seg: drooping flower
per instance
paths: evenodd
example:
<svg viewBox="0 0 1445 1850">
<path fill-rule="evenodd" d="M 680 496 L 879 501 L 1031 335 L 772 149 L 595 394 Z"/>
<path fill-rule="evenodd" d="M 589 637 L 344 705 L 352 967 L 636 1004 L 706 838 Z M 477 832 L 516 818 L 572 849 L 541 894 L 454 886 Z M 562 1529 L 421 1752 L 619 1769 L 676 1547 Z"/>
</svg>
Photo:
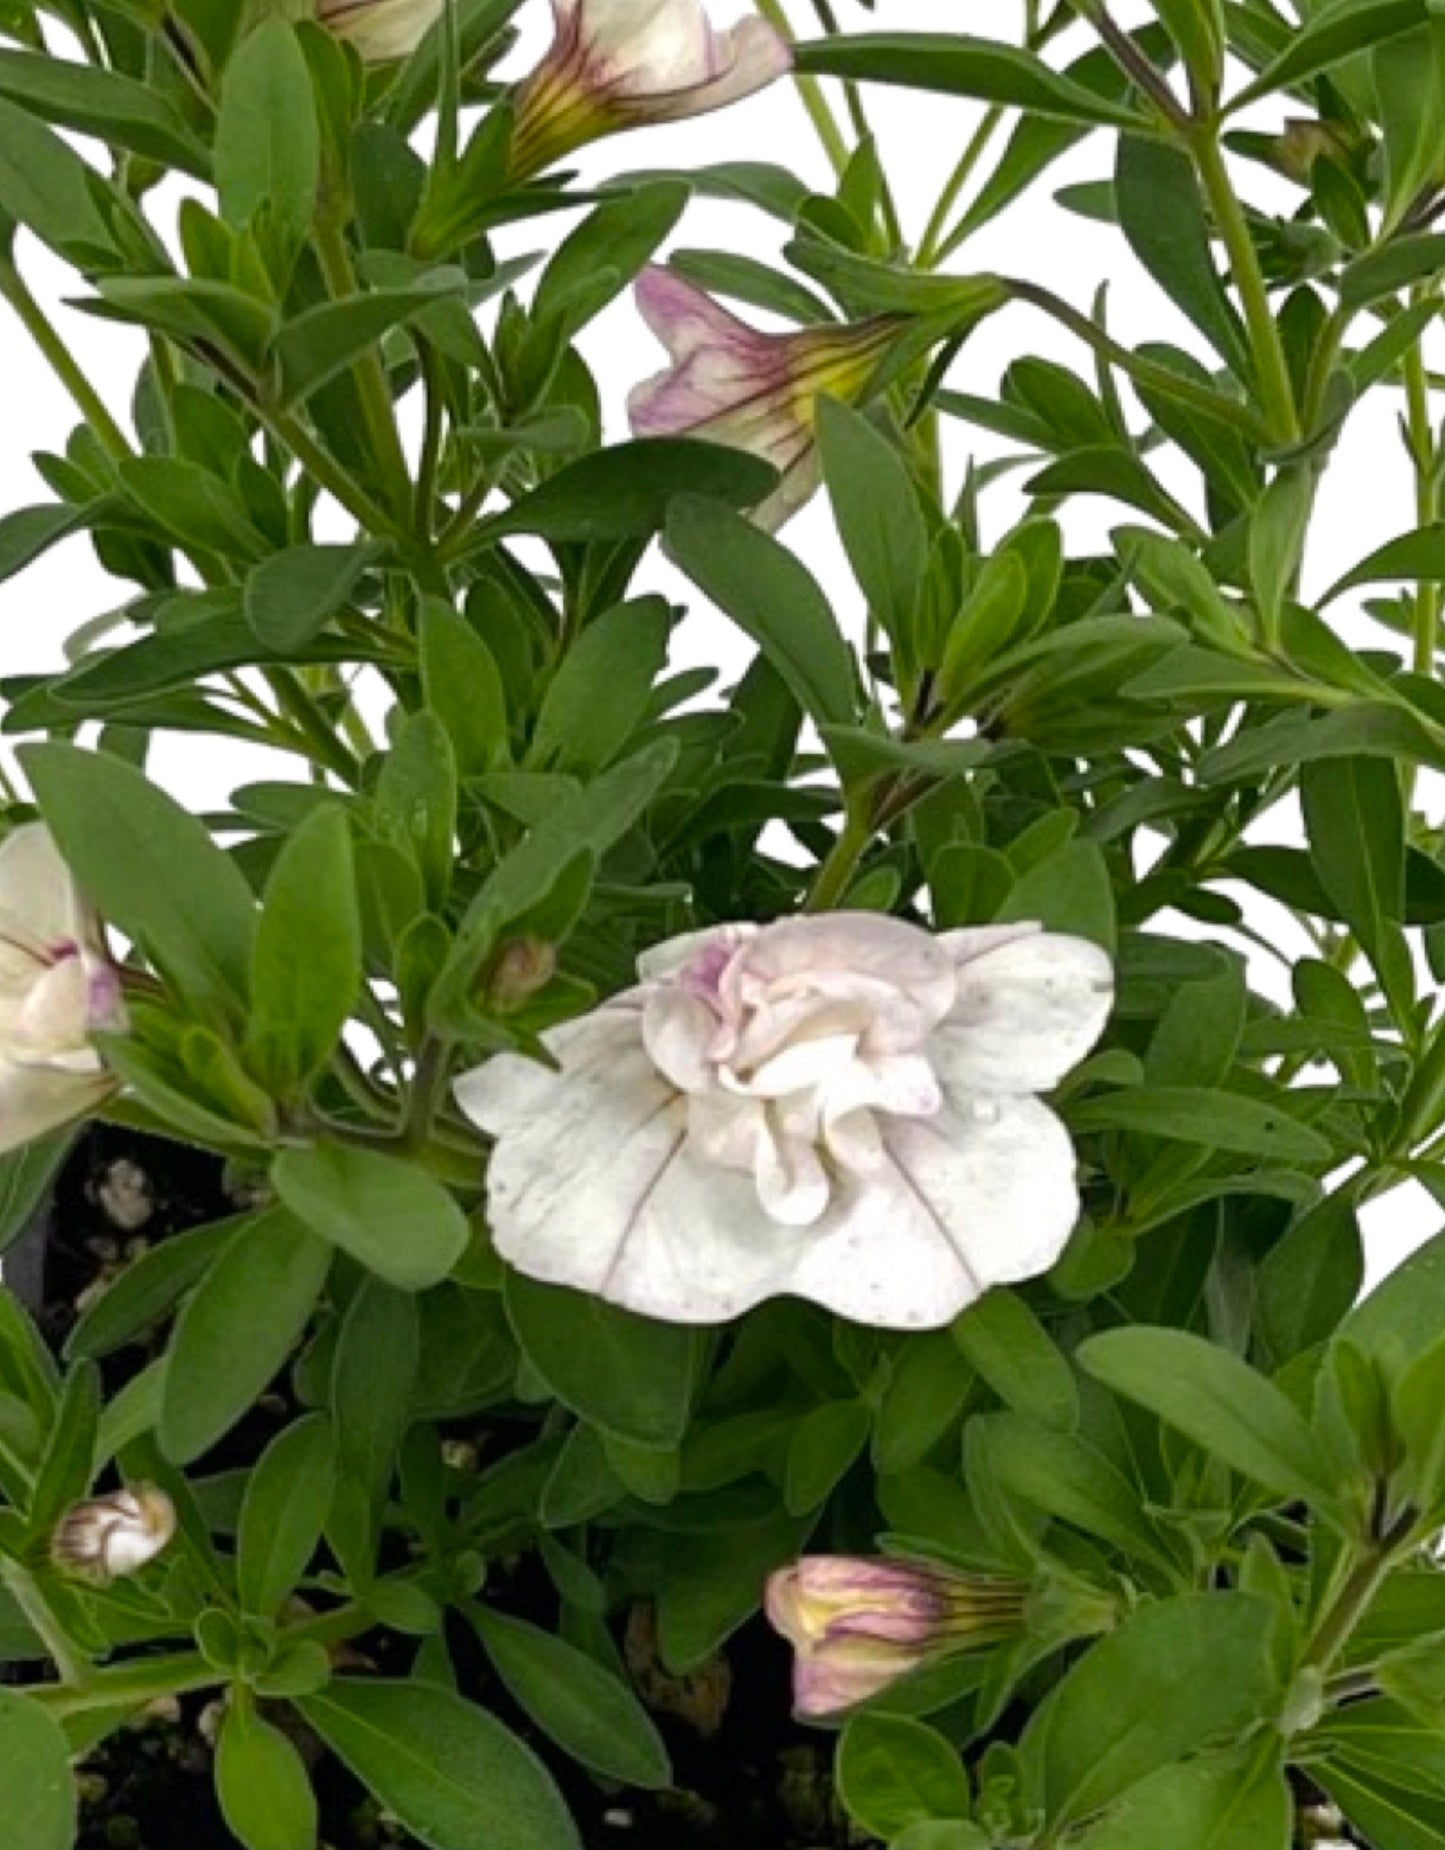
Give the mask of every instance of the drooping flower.
<svg viewBox="0 0 1445 1850">
<path fill-rule="evenodd" d="M 332 33 L 353 43 L 366 63 L 381 63 L 410 57 L 444 10 L 445 0 L 318 0 L 317 17 Z"/>
<path fill-rule="evenodd" d="M 98 921 L 83 902 L 47 828 L 30 823 L 0 841 L 0 1152 L 8 1151 L 86 1113 L 114 1087 L 89 1037 L 96 1030 L 116 1030 L 125 1025 L 118 976 L 106 953 Z"/>
<path fill-rule="evenodd" d="M 767 22 L 754 16 L 725 31 L 715 31 L 700 0 L 552 0 L 556 31 L 553 44 L 539 66 L 518 86 L 511 168 L 518 179 L 535 175 L 576 149 L 604 135 L 640 125 L 677 120 L 709 112 L 758 91 L 791 69 L 792 53 L 787 41 Z"/>
<path fill-rule="evenodd" d="M 1021 1631 L 1027 1587 L 1022 1581 L 968 1575 L 937 1564 L 890 1559 L 816 1556 L 804 1558 L 769 1578 L 765 1604 L 769 1622 L 794 1648 L 794 1708 L 801 1717 L 830 1716 L 861 1703 L 936 1657 L 1000 1643 Z"/>
<path fill-rule="evenodd" d="M 851 401 L 859 398 L 899 328 L 896 318 L 881 315 L 860 323 L 814 327 L 783 334 L 766 334 L 744 323 L 674 271 L 652 265 L 639 278 L 634 295 L 643 318 L 671 356 L 672 366 L 634 388 L 627 408 L 637 436 L 693 436 L 747 450 L 778 468 L 782 482 L 753 518 L 774 530 L 809 499 L 821 480 L 814 443 L 815 408 L 824 394 Z"/>
<path fill-rule="evenodd" d="M 716 928 L 665 943 L 640 959 L 640 985 L 544 1036 L 558 1069 L 505 1053 L 458 1080 L 461 1107 L 496 1140 L 488 1175 L 489 1218 L 498 1252 L 522 1273 L 583 1290 L 663 1321 L 720 1324 L 773 1295 L 798 1294 L 865 1324 L 903 1329 L 943 1326 L 991 1285 L 1035 1276 L 1055 1262 L 1078 1217 L 1073 1151 L 1062 1123 L 1035 1094 L 1051 1089 L 1096 1041 L 1111 1005 L 1110 961 L 1095 945 L 1026 925 L 933 934 L 902 921 L 854 911 Z"/>
<path fill-rule="evenodd" d="M 178 1519 L 171 1499 L 156 1486 L 142 1484 L 74 1504 L 62 1517 L 52 1541 L 52 1557 L 64 1570 L 102 1583 L 137 1572 L 163 1551 L 175 1534 Z"/>
</svg>

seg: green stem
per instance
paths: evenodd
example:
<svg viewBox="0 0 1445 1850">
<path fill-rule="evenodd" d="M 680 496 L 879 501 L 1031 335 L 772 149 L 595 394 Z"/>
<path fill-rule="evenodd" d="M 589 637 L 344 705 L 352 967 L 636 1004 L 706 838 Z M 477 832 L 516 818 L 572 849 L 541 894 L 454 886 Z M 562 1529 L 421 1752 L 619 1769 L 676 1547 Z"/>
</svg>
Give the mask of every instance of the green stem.
<svg viewBox="0 0 1445 1850">
<path fill-rule="evenodd" d="M 959 158 L 934 207 L 920 243 L 917 261 L 919 268 L 927 270 L 936 267 L 957 249 L 965 234 L 961 226 L 945 239 L 944 232 L 949 216 L 1004 118 L 1005 112 L 1001 106 L 993 106 L 985 113 Z"/>
<path fill-rule="evenodd" d="M 27 1695 L 49 1711 L 56 1720 L 108 1708 L 139 1707 L 165 1697 L 217 1686 L 226 1680 L 224 1675 L 196 1652 L 144 1659 L 95 1672 L 84 1688 L 48 1685 L 28 1688 Z"/>
<path fill-rule="evenodd" d="M 1258 393 L 1274 441 L 1283 445 L 1296 444 L 1302 436 L 1293 386 L 1280 333 L 1271 306 L 1257 250 L 1240 201 L 1234 189 L 1214 125 L 1190 138 L 1188 144 L 1228 255 L 1232 277 L 1239 296 L 1248 331 Z"/>
<path fill-rule="evenodd" d="M 1326 1673 L 1364 1614 L 1415 1528 L 1415 1512 L 1407 1510 L 1360 1553 L 1333 1599 L 1327 1604 L 1310 1638 L 1301 1661 L 1301 1667 Z"/>
<path fill-rule="evenodd" d="M 54 1613 L 35 1579 L 16 1561 L 8 1558 L 0 1561 L 0 1580 L 53 1660 L 63 1685 L 72 1689 L 89 1684 L 95 1678 L 92 1666 L 74 1644 Z"/>
<path fill-rule="evenodd" d="M 1415 477 L 1417 524 L 1423 528 L 1432 524 L 1439 518 L 1440 500 L 1428 381 L 1426 377 L 1422 336 L 1411 348 L 1403 361 L 1407 404 L 1407 429 Z M 1438 645 L 1441 602 L 1439 585 L 1422 583 L 1416 591 L 1413 664 L 1416 674 L 1433 676 Z"/>
<path fill-rule="evenodd" d="M 841 177 L 848 167 L 851 153 L 818 81 L 809 75 L 795 73 L 794 82 L 797 92 L 835 174 Z M 757 11 L 790 43 L 794 42 L 794 35 L 790 21 L 780 0 L 755 0 Z"/>
<path fill-rule="evenodd" d="M 378 347 L 373 344 L 358 358 L 353 367 L 372 450 L 393 510 L 400 512 L 410 507 L 412 495 L 410 474 L 397 426 L 393 400 Z M 330 295 L 338 301 L 357 296 L 359 291 L 344 233 L 333 215 L 323 211 L 316 229 L 315 248 Z"/>
<path fill-rule="evenodd" d="M 891 186 L 880 165 L 879 217 L 885 237 L 894 250 L 902 250 L 904 241 L 901 221 Z M 860 142 L 876 140 L 858 83 L 846 79 L 843 86 L 846 107 L 855 133 Z M 841 28 L 830 0 L 812 0 L 813 10 L 825 32 L 833 36 L 840 36 Z"/>
<path fill-rule="evenodd" d="M 1045 312 L 1072 331 L 1131 378 L 1192 406 L 1216 420 L 1231 423 L 1256 443 L 1265 435 L 1253 411 L 1171 370 L 1148 361 L 1116 341 L 1088 317 L 1049 290 L 1024 279 L 1002 278 L 998 279 L 1015 299 L 1026 301 Z"/>
<path fill-rule="evenodd" d="M 357 522 L 363 531 L 372 535 L 404 542 L 408 537 L 390 514 L 371 499 L 369 495 L 311 434 L 293 413 L 269 410 L 264 404 L 258 404 L 258 413 L 275 436 L 288 447 L 296 458 L 311 475 Z"/>
<path fill-rule="evenodd" d="M 281 710 L 307 741 L 314 761 L 336 774 L 348 788 L 355 788 L 360 778 L 355 759 L 293 671 L 287 668 L 270 668 L 266 676 Z"/>
<path fill-rule="evenodd" d="M 64 387 L 99 442 L 115 461 L 132 458 L 132 446 L 80 367 L 72 353 L 12 264 L 0 261 L 0 294 L 9 304 Z"/>
</svg>

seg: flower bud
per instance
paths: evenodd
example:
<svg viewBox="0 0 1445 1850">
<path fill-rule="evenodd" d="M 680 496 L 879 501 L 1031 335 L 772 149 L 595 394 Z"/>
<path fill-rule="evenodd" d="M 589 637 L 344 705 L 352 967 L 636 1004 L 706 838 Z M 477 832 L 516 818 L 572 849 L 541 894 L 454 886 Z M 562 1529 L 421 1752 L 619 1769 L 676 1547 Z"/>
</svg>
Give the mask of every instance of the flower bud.
<svg viewBox="0 0 1445 1850">
<path fill-rule="evenodd" d="M 699 0 L 552 0 L 556 29 L 555 42 L 539 66 L 517 89 L 512 161 L 514 177 L 526 179 L 600 136 L 638 125 L 682 119 L 714 110 L 764 87 L 792 67 L 791 48 L 775 28 L 760 18 L 748 18 L 726 31 L 714 31 Z"/>
<path fill-rule="evenodd" d="M 164 1550 L 176 1532 L 176 1513 L 170 1498 L 157 1487 L 142 1484 L 75 1504 L 63 1516 L 52 1539 L 52 1556 L 58 1566 L 70 1573 L 102 1583 L 136 1573 Z"/>
<path fill-rule="evenodd" d="M 1027 1588 L 1024 1582 L 968 1575 L 936 1564 L 889 1559 L 813 1556 L 774 1574 L 767 1585 L 766 1610 L 770 1623 L 795 1648 L 794 1707 L 800 1717 L 827 1717 L 863 1702 L 936 1657 L 990 1646 L 1020 1633 Z"/>
<path fill-rule="evenodd" d="M 488 974 L 486 993 L 488 1006 L 498 1014 L 508 1014 L 522 1007 L 552 980 L 557 968 L 557 953 L 555 945 L 537 937 L 523 936 L 506 942 L 497 955 Z"/>
<path fill-rule="evenodd" d="M 119 978 L 107 955 L 98 922 L 82 900 L 48 830 L 38 823 L 19 828 L 0 841 L 0 1152 L 9 1151 L 87 1112 L 114 1087 L 89 1039 L 92 1032 L 124 1028 Z"/>
<path fill-rule="evenodd" d="M 445 0 L 318 0 L 317 19 L 334 34 L 353 43 L 366 63 L 380 63 L 409 57 L 444 10 Z"/>
<path fill-rule="evenodd" d="M 635 288 L 636 301 L 645 321 L 672 357 L 671 367 L 633 389 L 627 409 L 637 436 L 689 436 L 744 449 L 773 464 L 783 479 L 754 517 L 766 528 L 777 528 L 811 496 L 820 481 L 813 434 L 818 399 L 827 394 L 850 402 L 859 400 L 901 325 L 894 317 L 877 317 L 853 325 L 826 325 L 783 334 L 766 334 L 739 320 L 674 271 L 656 265 L 644 271 Z"/>
</svg>

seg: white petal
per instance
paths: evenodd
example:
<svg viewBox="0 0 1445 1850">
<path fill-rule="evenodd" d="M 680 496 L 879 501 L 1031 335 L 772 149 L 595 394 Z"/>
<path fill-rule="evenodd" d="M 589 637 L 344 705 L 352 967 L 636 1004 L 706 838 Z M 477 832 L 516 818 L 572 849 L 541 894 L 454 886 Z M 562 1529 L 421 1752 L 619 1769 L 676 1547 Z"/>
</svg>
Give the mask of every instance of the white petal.
<svg viewBox="0 0 1445 1850">
<path fill-rule="evenodd" d="M 786 40 L 767 21 L 751 17 L 725 34 L 713 35 L 708 57 L 713 74 L 705 75 L 700 67 L 690 75 L 680 63 L 675 81 L 665 87 L 660 84 L 646 93 L 633 87 L 638 113 L 650 122 L 683 119 L 719 109 L 755 93 L 788 73 L 792 66 L 792 52 Z"/>
<path fill-rule="evenodd" d="M 498 1138 L 516 1129 L 526 1129 L 552 1101 L 564 1075 L 538 1061 L 505 1052 L 455 1079 L 454 1092 L 462 1111 L 483 1130 Z M 548 1032 L 542 1039 L 550 1052 L 567 1066 L 590 1072 L 604 1068 L 610 1059 L 640 1047 L 640 1016 L 636 1007 L 621 1000 Z"/>
<path fill-rule="evenodd" d="M 0 1154 L 7 1153 L 92 1111 L 114 1088 L 114 1079 L 102 1070 L 74 1073 L 51 1067 L 22 1067 L 0 1058 Z"/>
<path fill-rule="evenodd" d="M 640 978 L 646 983 L 659 982 L 677 976 L 688 968 L 708 965 L 712 953 L 730 953 L 761 929 L 753 924 L 726 924 L 680 935 L 657 945 L 639 955 L 637 967 Z"/>
<path fill-rule="evenodd" d="M 47 827 L 36 822 L 19 828 L 0 840 L 0 934 L 5 930 L 5 921 L 14 921 L 36 945 L 51 947 L 73 942 L 93 942 L 93 932 L 77 894 L 72 877 Z"/>
<path fill-rule="evenodd" d="M 1009 940 L 959 965 L 957 1000 L 945 1022 L 932 1035 L 929 1050 L 939 1077 L 950 1094 L 988 1093 L 1013 1094 L 1049 1091 L 1087 1054 L 1102 1033 L 1112 1007 L 1113 977 L 1109 957 L 1098 947 L 1075 937 L 1041 933 Z"/>
<path fill-rule="evenodd" d="M 925 1119 L 894 1119 L 884 1122 L 884 1137 L 897 1171 L 981 1288 L 1038 1275 L 1053 1266 L 1077 1222 L 1079 1207 L 1074 1154 L 1067 1132 L 1055 1114 L 1034 1098 L 982 1098 Z"/>
<path fill-rule="evenodd" d="M 767 1216 L 785 1228 L 810 1227 L 819 1221 L 829 1207 L 831 1184 L 810 1136 L 790 1134 L 788 1127 L 765 1122 L 763 1135 L 759 1137 L 755 1174 L 759 1200 Z"/>
</svg>

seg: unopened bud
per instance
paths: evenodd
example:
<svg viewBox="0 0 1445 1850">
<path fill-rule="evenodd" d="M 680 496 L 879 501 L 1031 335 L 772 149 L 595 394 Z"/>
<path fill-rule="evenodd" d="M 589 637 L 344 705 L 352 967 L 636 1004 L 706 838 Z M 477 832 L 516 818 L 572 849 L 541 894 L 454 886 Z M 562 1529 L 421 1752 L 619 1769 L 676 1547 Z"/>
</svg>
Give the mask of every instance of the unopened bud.
<svg viewBox="0 0 1445 1850">
<path fill-rule="evenodd" d="M 492 966 L 487 983 L 487 1003 L 496 1013 L 506 1014 L 517 1010 L 552 980 L 557 968 L 557 953 L 555 945 L 539 938 L 526 936 L 511 940 L 503 946 Z"/>
<path fill-rule="evenodd" d="M 855 1706 L 934 1658 L 995 1644 L 1020 1633 L 1028 1588 L 1024 1581 L 970 1575 L 933 1563 L 839 1557 L 807 1557 L 770 1577 L 765 1605 L 770 1623 L 795 1647 L 794 1706 L 799 1716 L 826 1716 Z"/>
<path fill-rule="evenodd" d="M 137 1572 L 163 1551 L 176 1532 L 176 1512 L 169 1496 L 154 1486 L 140 1485 L 74 1504 L 61 1519 L 52 1541 L 52 1559 L 65 1571 L 104 1583 Z"/>
</svg>

